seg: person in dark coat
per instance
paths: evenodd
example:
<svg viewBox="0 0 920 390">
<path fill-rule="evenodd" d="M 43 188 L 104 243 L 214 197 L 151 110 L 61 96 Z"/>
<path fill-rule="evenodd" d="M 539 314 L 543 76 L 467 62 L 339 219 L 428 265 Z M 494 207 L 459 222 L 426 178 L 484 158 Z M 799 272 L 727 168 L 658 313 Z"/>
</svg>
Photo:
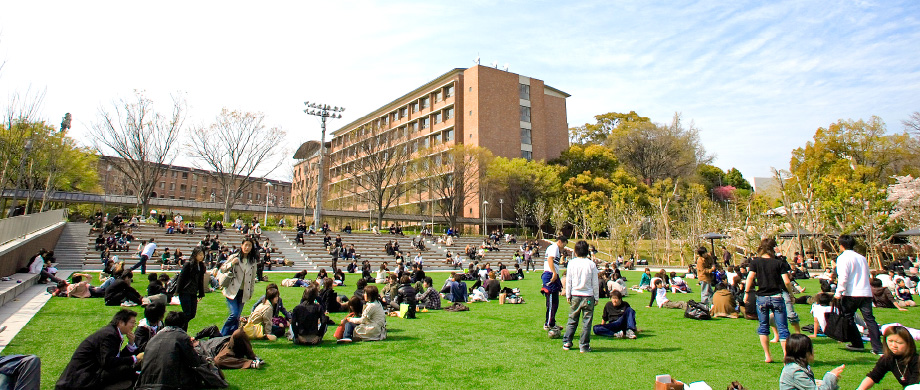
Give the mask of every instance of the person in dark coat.
<svg viewBox="0 0 920 390">
<path fill-rule="evenodd" d="M 134 341 L 134 328 L 137 322 L 137 313 L 127 309 L 121 309 L 113 318 L 109 324 L 88 337 L 79 345 L 55 386 L 55 390 L 83 390 L 112 389 L 127 389 L 132 387 L 136 376 L 134 367 L 139 358 L 133 355 L 137 350 Z M 127 338 L 128 343 L 123 349 L 119 350 L 123 338 Z"/>
<path fill-rule="evenodd" d="M 294 334 L 294 343 L 301 345 L 316 345 L 320 343 L 327 330 L 327 318 L 321 305 L 316 303 L 318 295 L 316 287 L 312 286 L 307 286 L 304 291 L 301 302 L 293 309 L 292 316 L 292 326 Z"/>
<path fill-rule="evenodd" d="M 135 388 L 139 390 L 154 390 L 189 389 L 198 388 L 198 377 L 195 373 L 195 368 L 206 362 L 194 349 L 190 336 L 183 330 L 187 325 L 184 314 L 174 310 L 166 316 L 164 329 L 159 332 L 148 342 L 141 368 L 141 373 Z"/>
<path fill-rule="evenodd" d="M 400 310 L 400 304 L 404 303 L 408 304 L 408 311 L 405 316 L 405 318 L 416 318 L 417 292 L 415 288 L 411 285 L 411 281 L 409 275 L 404 275 L 400 281 L 402 285 L 398 289 L 396 298 L 393 303 L 394 310 Z"/>
<path fill-rule="evenodd" d="M 342 302 L 344 297 L 340 297 L 337 292 L 333 288 L 333 280 L 329 278 L 323 278 L 323 288 L 319 293 L 318 298 L 319 304 L 325 309 L 323 310 L 330 313 L 346 311 Z M 343 300 L 347 303 L 347 298 Z"/>
<path fill-rule="evenodd" d="M 138 291 L 134 289 L 131 285 L 133 278 L 132 272 L 127 271 L 122 274 L 120 278 L 116 279 L 114 283 L 105 290 L 105 306 L 118 306 L 125 302 L 132 302 L 140 306 L 142 298 Z"/>
</svg>

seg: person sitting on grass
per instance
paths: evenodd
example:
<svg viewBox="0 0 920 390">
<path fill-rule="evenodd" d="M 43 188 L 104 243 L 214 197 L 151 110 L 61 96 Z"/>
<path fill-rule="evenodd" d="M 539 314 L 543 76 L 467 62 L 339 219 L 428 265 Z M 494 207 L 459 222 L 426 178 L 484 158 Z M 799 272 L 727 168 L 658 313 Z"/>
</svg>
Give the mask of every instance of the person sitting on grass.
<svg viewBox="0 0 920 390">
<path fill-rule="evenodd" d="M 284 323 L 290 322 L 291 317 L 291 313 L 287 310 L 283 304 L 283 300 L 279 294 L 277 304 L 275 304 L 271 313 L 272 318 L 282 318 Z M 257 308 L 265 299 L 265 294 L 257 299 L 252 307 L 251 311 L 254 312 Z M 278 285 L 274 283 L 270 283 L 266 286 L 266 295 L 269 289 L 275 289 L 280 291 Z M 307 281 L 304 285 L 304 287 L 315 285 L 313 281 Z M 278 328 L 277 326 L 273 326 L 273 332 L 277 332 Z"/>
<path fill-rule="evenodd" d="M 483 286 L 487 294 L 487 298 L 491 300 L 497 299 L 501 291 L 501 287 L 500 282 L 496 279 L 496 275 L 494 271 L 488 274 L 488 278 L 485 282 Z"/>
<path fill-rule="evenodd" d="M 680 309 L 686 309 L 687 303 L 682 301 L 678 302 L 670 301 L 667 297 L 667 289 L 663 285 L 663 281 L 659 278 L 655 283 L 649 303 L 647 307 L 652 307 L 652 303 L 656 303 L 659 308 Z"/>
<path fill-rule="evenodd" d="M 323 337 L 327 330 L 327 318 L 322 307 L 315 303 L 318 297 L 317 288 L 310 286 L 304 289 L 301 301 L 293 310 L 292 328 L 293 332 L 293 343 L 300 345 L 317 345 L 321 342 Z M 331 283 L 331 279 L 325 279 Z"/>
<path fill-rule="evenodd" d="M 142 390 L 181 389 L 191 389 L 200 388 L 195 370 L 206 361 L 200 356 L 193 346 L 193 341 L 184 329 L 188 325 L 183 312 L 173 311 L 166 316 L 165 327 L 148 343 L 137 384 L 135 389 Z"/>
<path fill-rule="evenodd" d="M 135 364 L 143 359 L 143 355 L 139 356 L 134 355 L 137 350 L 134 338 L 134 328 L 137 322 L 136 318 L 137 312 L 127 309 L 122 309 L 115 314 L 110 323 L 86 338 L 78 346 L 61 375 L 55 386 L 55 390 L 63 390 L 128 389 L 132 388 L 136 377 Z M 120 350 L 123 338 L 127 338 L 127 345 Z"/>
<path fill-rule="evenodd" d="M 671 272 L 670 275 L 671 289 L 673 293 L 691 293 L 692 291 L 684 279 L 676 275 L 676 272 Z"/>
<path fill-rule="evenodd" d="M 395 300 L 399 286 L 400 286 L 398 276 L 394 273 L 390 273 L 387 277 L 387 283 L 382 290 L 381 299 L 384 305 L 389 305 Z"/>
<path fill-rule="evenodd" d="M 426 276 L 423 281 L 423 287 L 425 291 L 421 293 L 418 293 L 416 299 L 421 309 L 434 310 L 441 310 L 441 297 L 437 290 L 433 289 L 433 280 L 429 277 Z"/>
<path fill-rule="evenodd" d="M 863 380 L 857 390 L 866 390 L 881 382 L 885 375 L 889 372 L 893 374 L 896 381 L 902 386 L 907 386 L 920 383 L 920 357 L 917 352 L 915 342 L 908 329 L 902 326 L 891 326 L 884 331 L 883 355 L 879 358 L 874 367 Z"/>
<path fill-rule="evenodd" d="M 343 312 L 345 308 L 342 306 L 348 301 L 344 296 L 340 296 L 333 288 L 334 281 L 328 277 L 323 280 L 323 288 L 318 294 L 318 301 L 324 310 L 326 312 L 330 313 L 339 312 Z"/>
<path fill-rule="evenodd" d="M 403 318 L 412 319 L 416 318 L 417 300 L 417 292 L 411 284 L 411 278 L 407 275 L 403 275 L 400 281 L 401 285 L 397 291 L 397 295 L 391 305 L 394 311 L 400 311 L 400 305 L 404 303 L 408 305 L 408 311 Z"/>
<path fill-rule="evenodd" d="M 387 277 L 389 270 L 387 267 L 387 262 L 383 262 L 380 266 L 377 272 L 376 278 L 375 279 L 375 283 L 379 284 L 383 284 L 387 282 Z"/>
<path fill-rule="evenodd" d="M 277 337 L 272 332 L 273 323 L 272 322 L 274 308 L 278 304 L 279 296 L 279 292 L 277 288 L 268 288 L 265 297 L 251 314 L 243 328 L 247 336 L 251 339 L 267 339 L 273 342 Z"/>
<path fill-rule="evenodd" d="M 724 280 L 716 285 L 713 297 L 713 304 L 710 310 L 711 317 L 732 318 L 738 318 L 738 314 L 736 310 L 737 302 L 734 296 L 728 288 Z"/>
<path fill-rule="evenodd" d="M 610 300 L 604 307 L 602 318 L 602 324 L 595 325 L 593 328 L 595 334 L 599 336 L 634 339 L 638 330 L 636 325 L 635 312 L 628 303 L 622 299 L 622 294 L 615 290 L 610 292 Z"/>
<path fill-rule="evenodd" d="M 440 291 L 445 299 L 455 304 L 459 303 L 461 304 L 467 302 L 468 291 L 465 282 L 462 281 L 462 274 L 452 272 L 450 277 L 446 282 L 444 286 Z"/>
<path fill-rule="evenodd" d="M 355 339 L 359 340 L 372 341 L 384 340 L 386 337 L 386 315 L 380 300 L 380 295 L 376 286 L 368 286 L 365 290 L 364 298 L 366 302 L 360 317 L 347 317 L 344 325 L 342 338 L 337 341 L 340 343 L 350 343 Z"/>
<path fill-rule="evenodd" d="M 916 306 L 916 304 L 912 297 L 910 290 L 906 285 L 906 279 L 902 278 L 898 278 L 896 282 L 895 298 L 899 305 L 903 307 L 912 307 Z"/>
<path fill-rule="evenodd" d="M 653 286 L 651 283 L 652 279 L 650 270 L 649 268 L 645 268 L 644 272 L 641 277 L 640 282 L 637 288 L 634 289 L 638 292 L 641 292 L 645 290 L 653 290 Z"/>
<path fill-rule="evenodd" d="M 826 373 L 823 378 L 823 383 L 818 387 L 810 365 L 815 359 L 812 342 L 807 336 L 800 334 L 791 334 L 787 341 L 784 361 L 785 365 L 779 379 L 779 390 L 835 390 L 839 388 L 838 379 L 846 365 L 841 365 Z"/>
<path fill-rule="evenodd" d="M 118 306 L 124 304 L 133 306 L 140 305 L 142 301 L 141 295 L 131 286 L 133 279 L 133 275 L 131 271 L 125 271 L 105 291 L 105 306 Z"/>
<path fill-rule="evenodd" d="M 888 288 L 883 286 L 883 282 L 877 278 L 872 278 L 870 282 L 873 297 L 873 303 L 876 308 L 896 308 L 901 311 L 908 311 L 904 307 L 895 300 L 892 293 Z"/>
<path fill-rule="evenodd" d="M 146 306 L 144 310 L 144 318 L 138 322 L 135 332 L 135 344 L 138 348 L 137 353 L 144 352 L 147 344 L 157 333 L 158 331 L 163 329 L 164 325 L 163 320 L 166 313 L 166 306 L 158 302 Z"/>
</svg>

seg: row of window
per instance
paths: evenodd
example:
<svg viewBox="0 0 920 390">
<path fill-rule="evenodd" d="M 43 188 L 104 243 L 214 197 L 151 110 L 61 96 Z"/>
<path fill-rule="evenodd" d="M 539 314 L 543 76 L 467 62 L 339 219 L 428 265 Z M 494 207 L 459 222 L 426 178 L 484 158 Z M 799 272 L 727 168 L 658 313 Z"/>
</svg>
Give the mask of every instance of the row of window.
<svg viewBox="0 0 920 390">
<path fill-rule="evenodd" d="M 389 124 L 403 119 L 422 110 L 430 108 L 432 103 L 437 103 L 453 96 L 455 89 L 454 84 L 440 88 L 409 103 L 405 106 L 399 108 L 375 120 L 373 124 L 381 127 L 385 127 Z M 361 138 L 361 133 L 360 129 L 355 130 L 338 138 L 333 142 L 338 146 L 352 142 Z M 453 116 L 453 107 L 450 110 L 450 116 L 445 115 L 444 120 Z M 441 120 L 439 118 L 433 122 L 437 123 Z"/>
<path fill-rule="evenodd" d="M 396 139 L 407 138 L 419 131 L 429 129 L 432 125 L 441 123 L 453 118 L 455 114 L 454 107 L 451 106 L 420 118 L 418 120 L 385 132 L 378 136 L 387 139 Z M 354 132 L 356 138 L 352 140 L 351 145 L 333 153 L 332 158 L 333 163 L 342 162 L 346 157 L 359 155 L 359 141 L 365 139 L 373 135 L 374 131 L 370 129 L 362 127 Z M 343 142 L 337 142 L 341 147 Z M 351 141 L 351 132 L 348 137 Z"/>
<path fill-rule="evenodd" d="M 393 147 L 393 148 L 400 148 L 396 151 L 407 157 L 412 154 L 428 148 L 437 146 L 454 140 L 454 129 L 450 128 L 443 131 L 434 133 L 428 136 L 417 138 Z M 343 174 L 351 173 L 354 169 L 354 165 L 361 160 L 354 160 L 335 167 L 330 169 L 330 177 L 337 177 Z M 378 151 L 386 156 L 387 151 Z M 370 158 L 370 156 L 363 156 L 360 158 Z"/>
</svg>

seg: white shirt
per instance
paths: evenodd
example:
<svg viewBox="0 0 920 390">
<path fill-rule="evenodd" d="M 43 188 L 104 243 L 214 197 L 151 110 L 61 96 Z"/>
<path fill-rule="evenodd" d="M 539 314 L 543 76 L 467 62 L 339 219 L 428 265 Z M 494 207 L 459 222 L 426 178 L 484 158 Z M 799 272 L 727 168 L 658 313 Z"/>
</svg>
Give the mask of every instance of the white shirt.
<svg viewBox="0 0 920 390">
<path fill-rule="evenodd" d="M 820 332 L 823 333 L 825 329 L 826 325 L 826 319 L 825 314 L 832 312 L 832 307 L 828 306 L 822 306 L 817 304 L 813 304 L 810 311 L 813 315 L 814 319 L 818 322 Z"/>
<path fill-rule="evenodd" d="M 29 273 L 37 274 L 41 272 L 44 266 L 44 261 L 43 257 L 39 255 L 35 257 L 33 262 L 32 263 L 29 268 Z"/>
<path fill-rule="evenodd" d="M 151 242 L 147 244 L 146 245 L 140 254 L 148 256 L 148 258 L 152 258 L 157 246 L 155 242 Z"/>
<path fill-rule="evenodd" d="M 595 263 L 587 258 L 580 257 L 576 257 L 569 262 L 567 270 L 566 281 L 566 297 L 570 298 L 573 296 L 586 296 L 594 298 L 595 303 L 599 297 L 598 269 Z"/>
<path fill-rule="evenodd" d="M 546 251 L 546 259 L 544 265 L 544 272 L 552 272 L 549 262 L 553 260 L 550 260 L 551 257 L 558 266 L 560 259 L 560 251 L 558 245 L 554 243 L 548 247 Z M 554 267 L 557 273 L 558 273 L 558 267 Z"/>
<path fill-rule="evenodd" d="M 862 297 L 872 297 L 867 259 L 853 250 L 846 250 L 839 255 L 836 262 L 836 266 L 838 278 L 838 285 L 835 293 L 843 296 Z"/>
<path fill-rule="evenodd" d="M 656 303 L 659 308 L 661 308 L 664 303 L 669 301 L 666 294 L 667 293 L 667 289 L 666 289 L 662 287 L 662 288 L 655 289 L 656 299 Z"/>
</svg>

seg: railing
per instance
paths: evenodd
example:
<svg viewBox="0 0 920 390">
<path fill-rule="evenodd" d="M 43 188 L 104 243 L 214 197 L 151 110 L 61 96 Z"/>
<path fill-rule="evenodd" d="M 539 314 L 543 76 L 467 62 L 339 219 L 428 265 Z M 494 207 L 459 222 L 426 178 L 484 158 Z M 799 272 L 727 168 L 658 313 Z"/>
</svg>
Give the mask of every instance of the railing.
<svg viewBox="0 0 920 390">
<path fill-rule="evenodd" d="M 67 209 L 58 209 L 44 212 L 13 217 L 0 220 L 0 245 L 2 245 L 31 233 L 35 232 L 53 225 L 65 220 L 67 216 Z"/>
</svg>

